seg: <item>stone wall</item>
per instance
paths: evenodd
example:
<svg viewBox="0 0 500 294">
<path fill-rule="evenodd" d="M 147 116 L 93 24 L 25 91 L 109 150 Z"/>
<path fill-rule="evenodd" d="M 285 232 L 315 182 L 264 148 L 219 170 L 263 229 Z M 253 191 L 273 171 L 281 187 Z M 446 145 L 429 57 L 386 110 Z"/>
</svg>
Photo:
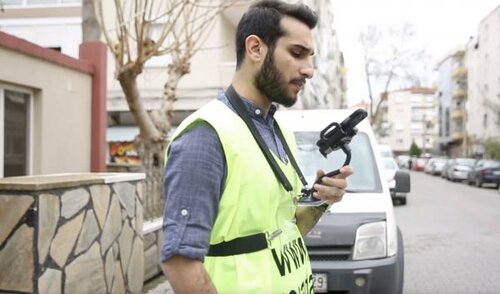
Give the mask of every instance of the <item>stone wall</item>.
<svg viewBox="0 0 500 294">
<path fill-rule="evenodd" d="M 37 293 L 141 293 L 144 275 L 144 250 L 142 210 L 143 206 L 142 183 L 145 174 L 113 174 L 67 174 L 43 176 L 6 178 L 0 180 L 0 292 Z"/>
<path fill-rule="evenodd" d="M 144 282 L 145 282 L 162 274 L 160 266 L 160 252 L 163 239 L 162 220 L 161 218 L 144 224 L 143 228 L 144 242 Z"/>
</svg>

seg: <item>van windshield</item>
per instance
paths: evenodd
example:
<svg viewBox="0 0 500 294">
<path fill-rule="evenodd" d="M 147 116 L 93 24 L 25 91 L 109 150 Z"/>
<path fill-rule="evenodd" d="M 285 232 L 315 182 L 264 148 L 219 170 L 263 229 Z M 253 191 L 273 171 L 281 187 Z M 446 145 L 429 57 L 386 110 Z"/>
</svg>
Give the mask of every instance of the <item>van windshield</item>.
<svg viewBox="0 0 500 294">
<path fill-rule="evenodd" d="M 347 190 L 351 192 L 382 192 L 379 174 L 375 164 L 375 160 L 369 139 L 366 134 L 359 132 L 352 140 L 349 145 L 352 155 L 350 164 L 354 170 L 354 174 L 349 177 Z M 327 173 L 332 171 L 341 167 L 345 160 L 345 155 L 342 150 L 338 150 L 329 154 L 325 160 L 315 143 L 319 138 L 319 132 L 295 132 L 297 144 L 297 160 L 300 167 L 310 186 L 314 182 L 317 169 L 322 169 Z"/>
</svg>

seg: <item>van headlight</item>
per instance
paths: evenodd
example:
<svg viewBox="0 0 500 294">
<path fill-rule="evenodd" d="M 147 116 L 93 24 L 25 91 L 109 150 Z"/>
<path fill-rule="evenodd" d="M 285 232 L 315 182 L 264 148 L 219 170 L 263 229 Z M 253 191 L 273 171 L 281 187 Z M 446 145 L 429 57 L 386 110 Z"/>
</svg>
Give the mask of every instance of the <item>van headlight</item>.
<svg viewBox="0 0 500 294">
<path fill-rule="evenodd" d="M 362 225 L 357 229 L 353 256 L 353 260 L 359 260 L 379 258 L 386 257 L 387 253 L 386 222 L 385 221 L 379 222 L 370 223 Z"/>
</svg>

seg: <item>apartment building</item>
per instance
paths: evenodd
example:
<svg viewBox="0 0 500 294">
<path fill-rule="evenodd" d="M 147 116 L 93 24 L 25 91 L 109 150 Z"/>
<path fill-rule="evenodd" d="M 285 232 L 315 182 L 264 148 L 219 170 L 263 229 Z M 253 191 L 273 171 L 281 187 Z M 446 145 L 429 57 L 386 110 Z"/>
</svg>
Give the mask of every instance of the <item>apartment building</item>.
<svg viewBox="0 0 500 294">
<path fill-rule="evenodd" d="M 299 109 L 346 108 L 347 104 L 346 91 L 347 91 L 346 72 L 343 55 L 340 49 L 334 25 L 334 9 L 333 5 L 330 1 L 316 0 L 304 1 L 308 5 L 318 13 L 319 19 L 318 25 L 313 32 L 313 36 L 316 47 L 314 59 L 315 72 L 313 78 L 307 82 L 305 87 L 301 94 L 300 98 L 294 108 Z"/>
<path fill-rule="evenodd" d="M 500 4 L 484 18 L 479 25 L 479 32 L 477 37 L 470 40 L 467 45 L 467 59 L 468 83 L 467 94 L 468 98 L 466 107 L 467 111 L 467 116 L 466 129 L 468 137 L 468 154 L 479 157 L 485 154 L 484 143 L 489 140 L 500 141 L 500 28 Z"/>
<path fill-rule="evenodd" d="M 438 104 L 434 89 L 419 87 L 413 87 L 406 89 L 398 90 L 387 93 L 387 98 L 381 109 L 382 121 L 383 128 L 387 130 L 384 137 L 379 139 L 381 144 L 388 144 L 396 154 L 407 154 L 413 141 L 422 149 L 423 153 L 436 153 L 439 145 L 438 134 L 439 134 L 438 113 Z"/>
<path fill-rule="evenodd" d="M 191 59 L 191 72 L 182 78 L 178 86 L 173 123 L 176 125 L 188 115 L 215 97 L 218 92 L 229 85 L 235 68 L 235 30 L 239 20 L 248 7 L 248 1 L 225 10 L 218 18 L 203 46 L 204 48 Z M 0 13 L 0 30 L 35 43 L 43 47 L 51 48 L 73 57 L 78 57 L 78 47 L 82 40 L 81 25 L 81 0 L 9 0 L 4 2 L 4 11 Z M 330 2 L 317 0 L 304 1 L 320 14 L 320 21 L 314 33 L 316 44 L 314 63 L 316 70 L 314 79 L 309 81 L 296 108 L 342 108 L 346 106 L 346 92 L 345 72 L 342 54 L 339 49 L 333 24 L 333 9 Z M 114 78 L 114 61 L 112 55 L 108 53 L 108 93 L 107 97 L 108 127 L 107 137 L 110 151 L 112 142 L 123 142 L 125 150 L 130 147 L 130 143 L 139 132 L 136 126 L 119 83 Z M 166 66 L 169 60 L 169 56 L 153 57 L 146 65 L 138 80 L 141 98 L 147 109 L 156 109 L 162 101 L 164 83 L 167 79 Z M 112 1 L 103 1 L 105 7 L 104 12 L 109 11 Z M 110 27 L 111 32 L 117 27 Z"/>
<path fill-rule="evenodd" d="M 474 60 L 465 47 L 454 50 L 448 55 L 438 64 L 437 69 L 439 75 L 438 80 L 437 95 L 439 102 L 439 138 L 441 154 L 452 157 L 465 156 L 469 153 L 469 138 L 466 126 L 468 118 L 466 107 L 468 103 L 468 84 L 469 74 L 467 65 Z"/>
</svg>

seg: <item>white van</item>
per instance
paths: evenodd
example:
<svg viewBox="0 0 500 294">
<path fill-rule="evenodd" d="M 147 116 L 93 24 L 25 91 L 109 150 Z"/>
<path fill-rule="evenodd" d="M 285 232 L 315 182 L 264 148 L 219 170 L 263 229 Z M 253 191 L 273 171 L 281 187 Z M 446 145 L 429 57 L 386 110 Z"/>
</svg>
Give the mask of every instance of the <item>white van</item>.
<svg viewBox="0 0 500 294">
<path fill-rule="evenodd" d="M 312 266 L 314 278 L 314 288 L 316 293 L 325 293 L 329 291 L 337 291 L 341 293 L 402 293 L 404 273 L 404 255 L 402 234 L 396 224 L 391 197 L 387 181 L 385 180 L 380 153 L 372 130 L 366 118 L 356 127 L 360 130 L 349 145 L 352 152 L 351 165 L 355 173 L 348 178 L 348 187 L 342 201 L 333 205 L 322 217 L 318 223 L 305 238 Z M 340 168 L 346 157 L 341 150 L 330 153 L 326 159 L 320 153 L 316 144 L 320 131 L 332 122 L 340 122 L 353 112 L 348 110 L 284 110 L 277 113 L 277 119 L 283 128 L 294 132 L 297 143 L 297 160 L 309 184 L 314 183 L 316 170 L 320 168 L 327 172 Z M 409 192 L 410 181 L 408 172 L 398 171 L 396 177 L 396 191 Z"/>
</svg>

